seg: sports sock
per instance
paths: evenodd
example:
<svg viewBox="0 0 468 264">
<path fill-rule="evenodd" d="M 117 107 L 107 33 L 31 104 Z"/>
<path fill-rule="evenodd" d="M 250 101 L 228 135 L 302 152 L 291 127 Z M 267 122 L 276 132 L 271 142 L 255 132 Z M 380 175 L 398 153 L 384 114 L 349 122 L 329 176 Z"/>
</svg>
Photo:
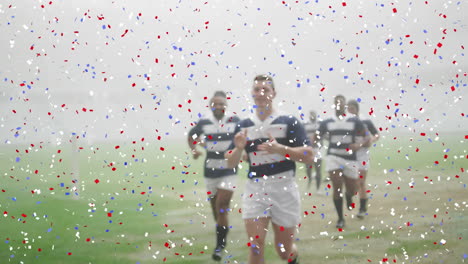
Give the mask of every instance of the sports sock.
<svg viewBox="0 0 468 264">
<path fill-rule="evenodd" d="M 363 198 L 365 199 L 360 199 L 360 211 L 365 212 L 367 211 L 367 204 L 368 198 Z"/>
<path fill-rule="evenodd" d="M 337 199 L 335 199 L 333 200 L 335 205 L 336 210 L 338 215 L 339 220 L 343 219 L 343 198 L 341 197 Z"/>
<path fill-rule="evenodd" d="M 347 205 L 346 203 L 347 209 L 351 210 L 352 208 L 353 210 L 352 205 L 352 199 L 353 195 L 349 193 L 346 192 L 345 197 L 346 195 L 346 201 Z"/>
<path fill-rule="evenodd" d="M 216 229 L 217 239 L 216 248 L 224 248 L 226 247 L 227 235 L 227 234 L 229 230 L 226 226 L 218 226 L 217 224 Z"/>
<path fill-rule="evenodd" d="M 288 262 L 286 263 L 291 264 L 299 264 L 299 260 L 297 255 L 295 259 L 290 261 L 288 259 Z"/>
</svg>

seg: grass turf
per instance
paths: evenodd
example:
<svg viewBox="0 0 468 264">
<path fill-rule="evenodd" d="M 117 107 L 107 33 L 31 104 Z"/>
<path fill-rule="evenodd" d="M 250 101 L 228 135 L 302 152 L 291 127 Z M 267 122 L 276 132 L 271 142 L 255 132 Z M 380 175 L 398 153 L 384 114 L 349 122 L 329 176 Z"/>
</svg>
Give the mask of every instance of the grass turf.
<svg viewBox="0 0 468 264">
<path fill-rule="evenodd" d="M 103 144 L 72 151 L 71 145 L 55 146 L 46 144 L 3 146 L 1 160 L 0 209 L 4 215 L 0 221 L 0 263 L 210 263 L 215 239 L 211 209 L 206 198 L 201 170 L 202 160 L 192 161 L 184 145 L 177 142 L 167 142 L 164 148 L 156 142 L 133 142 L 126 144 Z M 466 261 L 468 250 L 464 247 L 468 233 L 466 204 L 466 141 L 461 134 L 446 134 L 437 139 L 407 135 L 382 138 L 372 149 L 372 161 L 369 173 L 369 215 L 362 221 L 355 217 L 356 211 L 346 211 L 346 228 L 340 232 L 334 227 L 336 216 L 327 184 L 322 185 L 327 195 L 319 197 L 314 190 L 307 190 L 304 169 L 298 164 L 298 181 L 302 190 L 304 218 L 297 237 L 302 263 L 366 263 L 371 262 L 408 263 L 458 263 Z M 247 241 L 240 213 L 242 192 L 245 176 L 241 172 L 237 191 L 233 197 L 228 248 L 222 263 L 246 263 Z M 268 234 L 267 263 L 281 263 L 273 248 L 272 234 Z"/>
</svg>

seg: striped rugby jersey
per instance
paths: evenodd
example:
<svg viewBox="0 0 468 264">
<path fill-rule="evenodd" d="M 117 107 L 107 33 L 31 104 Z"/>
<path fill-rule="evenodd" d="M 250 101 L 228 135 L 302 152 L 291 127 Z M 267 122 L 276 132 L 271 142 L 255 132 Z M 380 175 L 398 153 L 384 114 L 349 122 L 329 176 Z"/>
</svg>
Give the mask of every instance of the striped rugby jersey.
<svg viewBox="0 0 468 264">
<path fill-rule="evenodd" d="M 365 128 L 363 123 L 355 116 L 342 119 L 341 120 L 336 117 L 330 118 L 325 120 L 321 122 L 318 130 L 319 134 L 317 135 L 321 138 L 328 135 L 329 146 L 328 147 L 327 155 L 332 155 L 336 156 L 341 157 L 348 160 L 356 160 L 356 153 L 350 150 L 349 147 L 350 144 L 355 143 L 358 135 L 364 135 Z"/>
<path fill-rule="evenodd" d="M 191 138 L 202 136 L 204 142 L 207 155 L 206 156 L 204 170 L 204 176 L 208 178 L 214 178 L 232 175 L 236 173 L 235 169 L 227 169 L 227 161 L 224 157 L 224 153 L 228 150 L 233 138 L 235 134 L 234 132 L 237 123 L 240 119 L 236 116 L 226 117 L 219 121 L 213 117 L 200 119 L 196 126 L 191 129 L 188 136 Z"/>
<path fill-rule="evenodd" d="M 234 133 L 247 129 L 247 141 L 245 151 L 247 152 L 250 166 L 249 167 L 248 177 L 253 179 L 257 177 L 283 175 L 294 176 L 295 170 L 295 162 L 287 159 L 286 157 L 279 154 L 270 154 L 265 151 L 258 151 L 257 146 L 265 142 L 269 141 L 269 134 L 277 140 L 280 144 L 291 147 L 310 145 L 310 141 L 306 135 L 302 122 L 293 116 L 281 115 L 274 114 L 263 121 L 256 116 L 242 120 L 238 124 Z M 234 148 L 234 144 L 232 144 L 230 149 Z"/>
<path fill-rule="evenodd" d="M 305 130 L 307 135 L 309 139 L 313 138 L 313 137 L 318 129 L 320 124 L 319 122 L 313 122 L 315 123 L 309 122 L 305 122 L 304 125 Z M 313 147 L 317 149 L 320 145 L 320 140 L 316 139 L 315 142 L 311 142 Z"/>
</svg>

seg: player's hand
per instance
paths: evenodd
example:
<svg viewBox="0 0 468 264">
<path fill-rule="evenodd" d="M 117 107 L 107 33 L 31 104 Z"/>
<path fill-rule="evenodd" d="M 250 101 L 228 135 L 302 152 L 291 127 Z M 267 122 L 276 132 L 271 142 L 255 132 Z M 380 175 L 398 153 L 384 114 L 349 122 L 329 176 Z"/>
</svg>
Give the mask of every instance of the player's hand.
<svg viewBox="0 0 468 264">
<path fill-rule="evenodd" d="M 192 156 L 194 160 L 198 159 L 198 157 L 202 155 L 202 152 L 201 152 L 196 149 L 192 149 L 191 154 L 192 152 Z"/>
<path fill-rule="evenodd" d="M 271 154 L 272 153 L 277 153 L 280 148 L 285 146 L 278 143 L 274 137 L 270 134 L 268 134 L 269 138 L 269 140 L 257 146 L 257 149 L 260 151 L 265 151 Z"/>
<path fill-rule="evenodd" d="M 349 149 L 350 149 L 354 152 L 361 148 L 362 146 L 362 144 L 360 143 L 353 143 L 349 145 Z"/>
<path fill-rule="evenodd" d="M 244 149 L 247 142 L 247 129 L 244 129 L 244 130 L 237 133 L 234 137 L 234 144 L 236 148 L 244 150 L 242 149 Z"/>
</svg>

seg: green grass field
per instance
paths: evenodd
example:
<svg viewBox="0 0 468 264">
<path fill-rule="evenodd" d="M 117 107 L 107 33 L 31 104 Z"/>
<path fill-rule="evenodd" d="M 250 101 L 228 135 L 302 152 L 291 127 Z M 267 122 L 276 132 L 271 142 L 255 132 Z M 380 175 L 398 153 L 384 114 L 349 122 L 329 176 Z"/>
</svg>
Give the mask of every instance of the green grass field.
<svg viewBox="0 0 468 264">
<path fill-rule="evenodd" d="M 200 160 L 193 161 L 181 141 L 110 143 L 86 147 L 73 154 L 71 145 L 55 146 L 46 144 L 24 145 L 3 145 L 0 149 L 0 213 L 0 263 L 213 263 L 211 256 L 215 240 L 214 223 L 204 187 Z M 463 134 L 445 133 L 435 137 L 414 135 L 384 136 L 372 150 L 372 160 L 368 181 L 370 193 L 369 216 L 362 220 L 355 218 L 356 210 L 346 212 L 346 228 L 340 233 L 335 227 L 336 215 L 330 195 L 321 196 L 306 188 L 305 169 L 298 163 L 298 181 L 302 188 L 304 217 L 297 238 L 302 263 L 464 263 L 468 258 L 468 239 L 467 142 Z M 245 175 L 240 172 L 239 189 L 235 194 L 232 203 L 230 242 L 222 263 L 245 263 L 247 258 L 247 239 L 239 210 Z M 268 234 L 267 263 L 282 263 L 273 250 L 272 234 Z M 79 164 L 74 164 L 73 157 L 78 158 Z"/>
</svg>

